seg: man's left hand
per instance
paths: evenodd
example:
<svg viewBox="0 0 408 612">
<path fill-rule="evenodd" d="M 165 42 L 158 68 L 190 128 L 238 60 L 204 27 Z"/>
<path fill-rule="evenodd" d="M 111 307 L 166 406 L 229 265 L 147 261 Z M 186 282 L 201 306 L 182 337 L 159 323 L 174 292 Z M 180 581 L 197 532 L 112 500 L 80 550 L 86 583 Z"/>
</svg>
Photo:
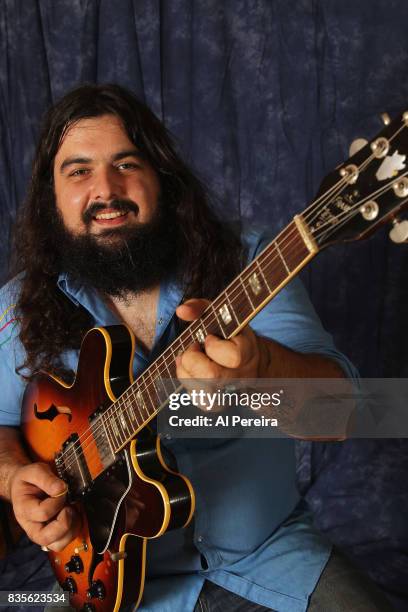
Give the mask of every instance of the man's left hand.
<svg viewBox="0 0 408 612">
<path fill-rule="evenodd" d="M 181 355 L 176 358 L 177 370 L 177 378 L 182 379 L 194 378 L 199 379 L 221 379 L 226 380 L 236 378 L 255 378 L 259 376 L 261 357 L 261 344 L 258 338 L 248 325 L 242 331 L 230 340 L 222 339 L 214 335 L 208 335 L 203 346 L 195 342 Z M 210 302 L 204 299 L 190 299 L 176 309 L 177 316 L 182 320 L 192 322 L 200 317 Z"/>
</svg>

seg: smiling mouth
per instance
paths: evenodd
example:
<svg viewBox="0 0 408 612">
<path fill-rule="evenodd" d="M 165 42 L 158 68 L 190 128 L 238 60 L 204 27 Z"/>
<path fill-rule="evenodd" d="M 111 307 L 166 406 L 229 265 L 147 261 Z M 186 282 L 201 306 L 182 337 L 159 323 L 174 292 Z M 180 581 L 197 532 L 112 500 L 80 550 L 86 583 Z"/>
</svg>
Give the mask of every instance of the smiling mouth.
<svg viewBox="0 0 408 612">
<path fill-rule="evenodd" d="M 110 220 L 119 218 L 127 216 L 128 212 L 129 211 L 118 212 L 120 211 L 114 211 L 116 212 L 111 212 L 107 213 L 107 212 L 103 213 L 101 212 L 94 216 L 95 221 L 96 220 Z"/>
</svg>

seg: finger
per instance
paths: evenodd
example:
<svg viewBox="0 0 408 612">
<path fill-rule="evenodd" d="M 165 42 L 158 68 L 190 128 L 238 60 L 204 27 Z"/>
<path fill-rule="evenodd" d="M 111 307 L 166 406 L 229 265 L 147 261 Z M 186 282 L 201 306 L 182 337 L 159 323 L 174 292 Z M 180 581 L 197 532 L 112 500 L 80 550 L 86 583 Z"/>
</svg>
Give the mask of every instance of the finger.
<svg viewBox="0 0 408 612">
<path fill-rule="evenodd" d="M 207 336 L 205 343 L 205 352 L 208 357 L 223 367 L 233 369 L 239 368 L 246 364 L 256 356 L 256 346 L 250 335 L 241 333 L 229 340 L 220 339 L 216 336 L 212 335 Z"/>
<path fill-rule="evenodd" d="M 195 298 L 186 301 L 185 303 L 177 307 L 176 312 L 177 316 L 181 319 L 187 321 L 193 321 L 200 317 L 210 303 L 208 300 Z"/>
<path fill-rule="evenodd" d="M 66 483 L 55 475 L 47 464 L 39 463 L 35 463 L 26 466 L 19 471 L 15 485 L 18 490 L 23 490 L 28 485 L 33 485 L 44 492 L 49 496 L 58 496 L 66 492 L 67 488 Z"/>
<path fill-rule="evenodd" d="M 191 351 L 188 350 L 182 355 L 177 368 L 177 377 L 181 380 L 190 378 L 203 379 L 221 377 L 222 373 L 220 366 L 213 361 L 205 354 L 201 352 Z"/>
<path fill-rule="evenodd" d="M 33 487 L 33 492 L 31 493 L 22 494 L 16 502 L 15 505 L 15 511 L 17 518 L 24 520 L 28 520 L 42 523 L 48 521 L 56 516 L 66 504 L 66 495 L 61 496 L 54 498 L 48 497 L 42 500 L 37 497 L 39 490 Z"/>
<path fill-rule="evenodd" d="M 80 525 L 79 515 L 72 506 L 65 506 L 60 512 L 54 520 L 46 524 L 31 523 L 28 527 L 27 533 L 31 539 L 41 546 L 46 546 L 50 549 L 56 551 L 61 549 L 62 544 L 65 546 L 74 539 L 79 531 Z"/>
<path fill-rule="evenodd" d="M 191 344 L 185 352 L 176 356 L 175 360 L 176 366 L 176 374 L 178 373 L 180 368 L 183 367 L 182 364 L 183 356 L 187 353 L 197 354 L 198 353 L 203 353 L 203 352 L 198 342 Z"/>
</svg>

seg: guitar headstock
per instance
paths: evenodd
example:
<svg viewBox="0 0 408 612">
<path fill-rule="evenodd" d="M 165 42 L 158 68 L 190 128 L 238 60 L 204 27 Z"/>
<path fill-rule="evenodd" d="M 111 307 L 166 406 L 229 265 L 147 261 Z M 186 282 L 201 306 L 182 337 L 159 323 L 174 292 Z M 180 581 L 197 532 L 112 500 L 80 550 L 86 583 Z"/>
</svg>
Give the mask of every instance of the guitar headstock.
<svg viewBox="0 0 408 612">
<path fill-rule="evenodd" d="M 302 216 L 319 247 L 323 248 L 333 243 L 364 239 L 387 221 L 396 219 L 398 214 L 408 207 L 408 110 L 398 116 L 391 122 L 373 139 L 365 145 L 324 179 L 314 202 L 304 212 Z M 395 232 L 396 242 L 402 242 Z"/>
</svg>

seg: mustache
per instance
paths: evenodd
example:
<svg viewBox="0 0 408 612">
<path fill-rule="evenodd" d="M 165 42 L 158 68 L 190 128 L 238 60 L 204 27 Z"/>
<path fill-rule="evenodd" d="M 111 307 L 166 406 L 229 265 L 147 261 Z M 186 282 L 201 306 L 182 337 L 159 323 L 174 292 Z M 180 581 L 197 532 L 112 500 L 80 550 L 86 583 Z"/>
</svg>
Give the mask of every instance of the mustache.
<svg viewBox="0 0 408 612">
<path fill-rule="evenodd" d="M 83 222 L 87 225 L 91 223 L 94 217 L 101 212 L 108 209 L 123 213 L 130 212 L 138 213 L 139 209 L 138 205 L 134 201 L 125 199 L 116 199 L 109 202 L 92 202 L 87 209 L 83 212 L 82 217 Z"/>
</svg>

